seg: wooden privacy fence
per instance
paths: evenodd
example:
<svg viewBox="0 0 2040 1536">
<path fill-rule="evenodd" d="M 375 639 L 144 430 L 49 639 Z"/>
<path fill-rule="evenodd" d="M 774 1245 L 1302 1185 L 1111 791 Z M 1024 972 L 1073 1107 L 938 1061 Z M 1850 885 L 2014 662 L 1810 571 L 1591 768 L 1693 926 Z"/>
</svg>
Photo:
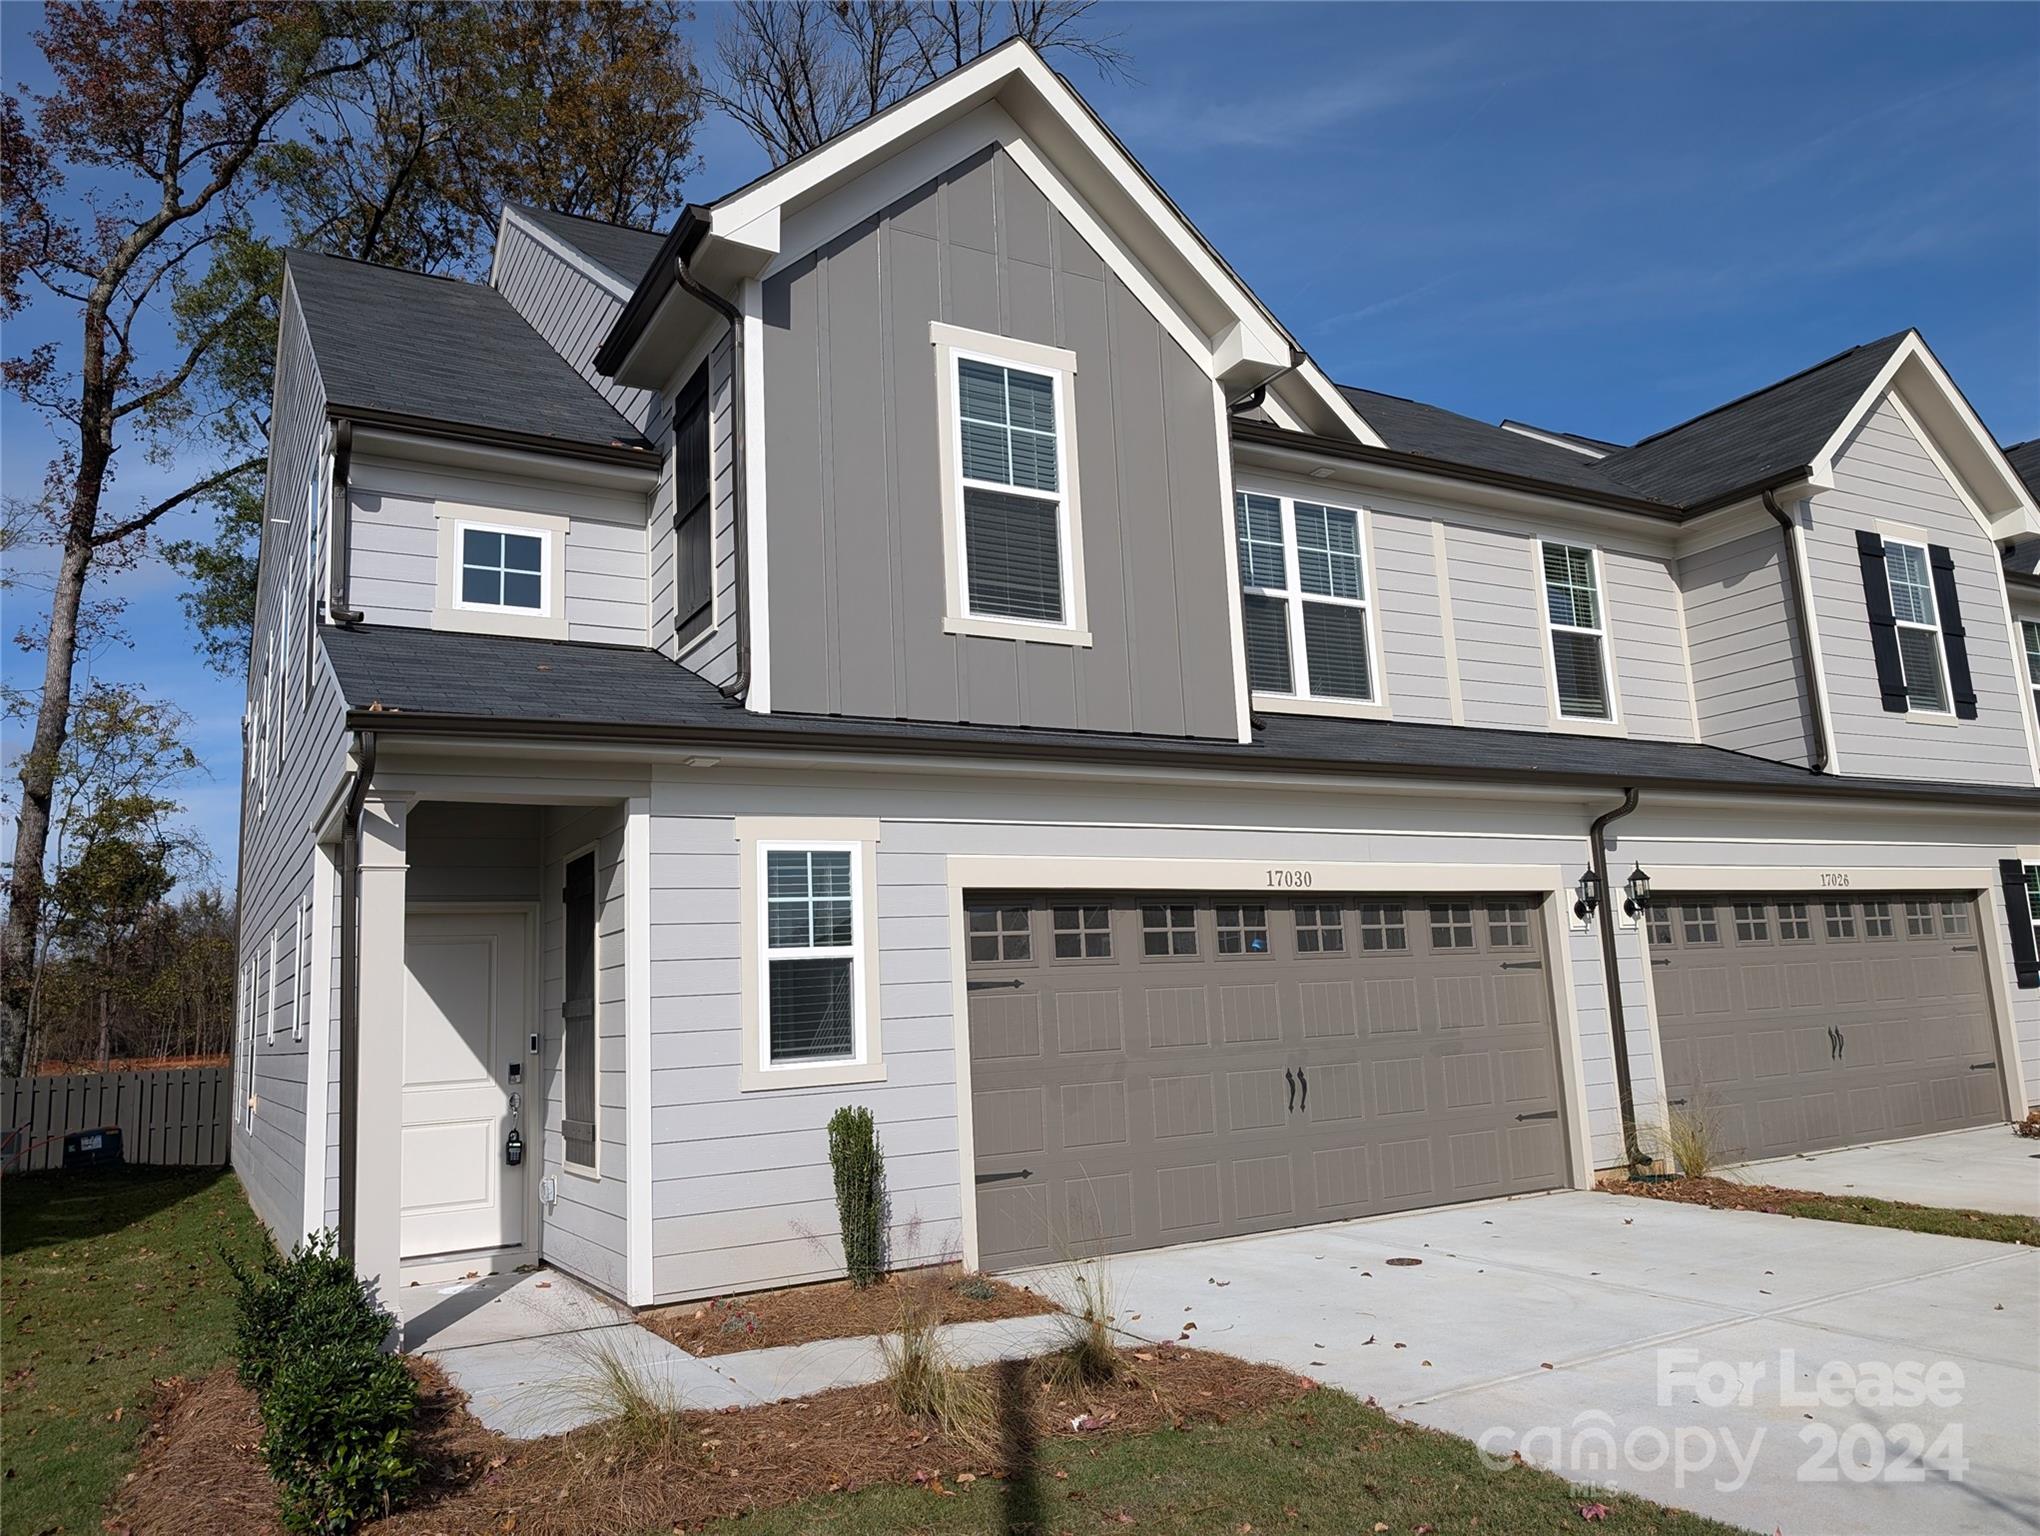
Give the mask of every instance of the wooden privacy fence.
<svg viewBox="0 0 2040 1536">
<path fill-rule="evenodd" d="M 62 1139 L 67 1132 L 117 1126 L 122 1130 L 125 1160 L 130 1163 L 183 1166 L 220 1166 L 228 1161 L 232 1117 L 229 1066 L 211 1066 L 0 1079 L 0 1167 L 8 1173 L 62 1167 Z"/>
</svg>

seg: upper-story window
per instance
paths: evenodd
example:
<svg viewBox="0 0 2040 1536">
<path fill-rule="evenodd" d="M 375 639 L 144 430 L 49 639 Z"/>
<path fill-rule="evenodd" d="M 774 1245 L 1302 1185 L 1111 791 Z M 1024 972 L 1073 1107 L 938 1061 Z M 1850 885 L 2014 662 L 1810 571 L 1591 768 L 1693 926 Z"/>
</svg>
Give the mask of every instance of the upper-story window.
<svg viewBox="0 0 2040 1536">
<path fill-rule="evenodd" d="M 1597 551 L 1590 547 L 1547 542 L 1540 545 L 1552 669 L 1560 716 L 1572 720 L 1609 720 L 1613 718 L 1607 659 L 1607 632 Z"/>
<path fill-rule="evenodd" d="M 1236 494 L 1236 527 L 1249 684 L 1254 692 L 1343 702 L 1372 703 L 1378 698 L 1370 642 L 1370 592 L 1361 513 L 1352 509 L 1243 491 Z"/>
<path fill-rule="evenodd" d="M 2027 671 L 2036 717 L 2040 719 L 2040 622 L 2024 621 L 2021 626 L 2023 635 Z"/>
<path fill-rule="evenodd" d="M 1888 539 L 1884 546 L 1885 566 L 1906 694 L 1912 709 L 1929 713 L 1949 713 L 1949 701 L 1941 630 L 1926 547 Z"/>
<path fill-rule="evenodd" d="M 937 357 L 940 402 L 944 415 L 944 529 L 949 561 L 946 630 L 957 633 L 1088 645 L 1070 390 L 1075 371 L 1074 353 L 931 324 Z"/>
<path fill-rule="evenodd" d="M 440 629 L 558 639 L 569 636 L 562 591 L 562 572 L 570 519 L 564 515 L 507 508 L 464 506 L 443 502 L 437 508 L 438 550 L 433 626 Z"/>
<path fill-rule="evenodd" d="M 460 606 L 519 610 L 542 615 L 546 610 L 545 539 L 538 534 L 464 524 L 459 529 L 462 562 Z"/>
</svg>

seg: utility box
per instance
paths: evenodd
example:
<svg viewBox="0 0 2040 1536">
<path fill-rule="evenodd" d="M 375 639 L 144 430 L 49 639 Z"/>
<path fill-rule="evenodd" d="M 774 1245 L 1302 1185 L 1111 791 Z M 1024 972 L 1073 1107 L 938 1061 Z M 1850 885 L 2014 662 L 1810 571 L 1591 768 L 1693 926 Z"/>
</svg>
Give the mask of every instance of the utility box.
<svg viewBox="0 0 2040 1536">
<path fill-rule="evenodd" d="M 69 1132 L 64 1138 L 62 1167 L 67 1170 L 121 1165 L 124 1160 L 122 1132 L 119 1126 L 108 1126 L 102 1128 Z"/>
</svg>

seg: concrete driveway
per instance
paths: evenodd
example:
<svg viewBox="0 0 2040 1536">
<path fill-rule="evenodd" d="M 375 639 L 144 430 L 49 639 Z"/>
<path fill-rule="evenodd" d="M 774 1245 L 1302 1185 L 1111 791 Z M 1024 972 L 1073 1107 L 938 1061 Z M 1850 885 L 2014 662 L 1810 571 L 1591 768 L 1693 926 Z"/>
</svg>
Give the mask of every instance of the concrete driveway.
<svg viewBox="0 0 2040 1536">
<path fill-rule="evenodd" d="M 1282 1365 L 1367 1398 L 1407 1418 L 1472 1438 L 1505 1459 L 1512 1450 L 1585 1483 L 1613 1486 L 1769 1533 L 2007 1532 L 2040 1529 L 2040 1250 L 1569 1191 L 1159 1251 L 1110 1261 L 1120 1321 L 1139 1336 L 1188 1342 Z"/>
<path fill-rule="evenodd" d="M 2018 1137 L 2004 1124 L 1918 1138 L 1735 1165 L 1723 1170 L 1723 1175 L 1743 1181 L 1846 1195 L 1859 1195 L 1929 1205 L 2040 1217 L 2040 1141 Z"/>
</svg>

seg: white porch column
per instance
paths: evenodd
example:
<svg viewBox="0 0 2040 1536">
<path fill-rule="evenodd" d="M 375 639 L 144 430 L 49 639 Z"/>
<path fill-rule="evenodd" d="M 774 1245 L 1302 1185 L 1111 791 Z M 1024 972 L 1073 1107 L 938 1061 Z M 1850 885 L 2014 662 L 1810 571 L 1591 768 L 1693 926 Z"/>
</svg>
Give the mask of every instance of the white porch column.
<svg viewBox="0 0 2040 1536">
<path fill-rule="evenodd" d="M 364 802 L 361 823 L 358 932 L 358 1058 L 351 1068 L 359 1073 L 354 1146 L 354 1253 L 357 1272 L 371 1284 L 380 1303 L 395 1314 L 400 1286 L 401 1141 L 403 1077 L 403 1032 L 406 994 L 405 951 L 407 869 L 406 828 L 410 797 L 371 791 Z"/>
</svg>

